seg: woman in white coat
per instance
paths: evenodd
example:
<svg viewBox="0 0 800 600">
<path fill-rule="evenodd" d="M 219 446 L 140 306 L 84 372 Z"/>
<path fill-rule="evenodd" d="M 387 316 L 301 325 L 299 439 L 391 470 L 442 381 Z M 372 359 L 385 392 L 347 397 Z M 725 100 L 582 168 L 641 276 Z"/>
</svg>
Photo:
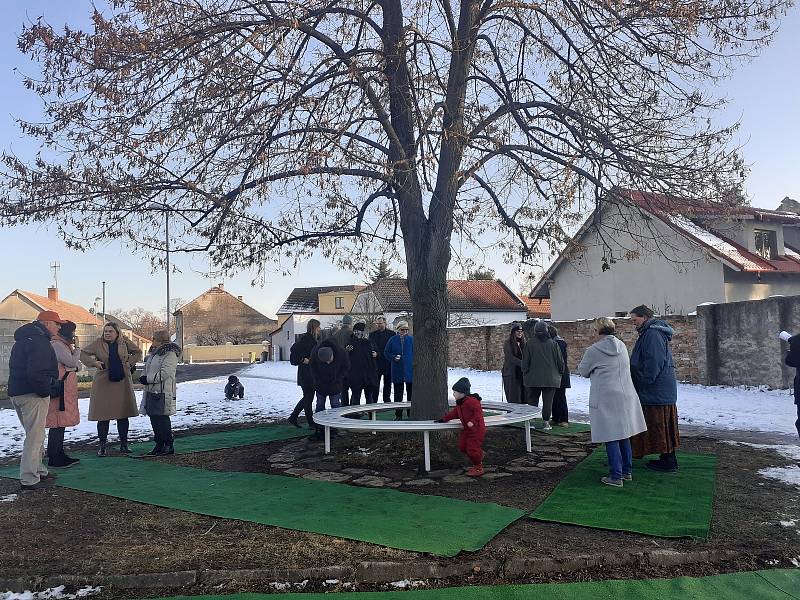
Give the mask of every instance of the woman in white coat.
<svg viewBox="0 0 800 600">
<path fill-rule="evenodd" d="M 180 347 L 170 341 L 168 332 L 164 330 L 158 330 L 153 333 L 153 345 L 145 361 L 144 374 L 138 379 L 145 387 L 143 402 L 145 411 L 150 418 L 154 434 L 155 447 L 147 454 L 153 456 L 169 455 L 174 454 L 174 439 L 172 433 L 170 416 L 176 413 L 176 371 L 181 351 Z"/>
<path fill-rule="evenodd" d="M 587 349 L 577 369 L 581 376 L 591 378 L 589 408 L 592 442 L 605 442 L 609 466 L 609 476 L 601 478 L 601 483 L 622 488 L 623 480 L 632 481 L 632 452 L 629 438 L 647 429 L 640 402 L 631 378 L 629 356 L 625 344 L 614 336 L 615 326 L 611 319 L 602 316 L 594 321 L 599 340 Z"/>
</svg>

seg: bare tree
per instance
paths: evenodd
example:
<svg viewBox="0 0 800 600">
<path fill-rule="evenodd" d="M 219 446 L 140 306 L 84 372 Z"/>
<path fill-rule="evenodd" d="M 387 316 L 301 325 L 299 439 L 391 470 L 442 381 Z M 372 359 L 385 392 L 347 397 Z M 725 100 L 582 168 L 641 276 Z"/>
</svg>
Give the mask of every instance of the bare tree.
<svg viewBox="0 0 800 600">
<path fill-rule="evenodd" d="M 719 103 L 702 92 L 769 40 L 775 20 L 792 0 L 667 0 L 648 2 L 609 0 L 523 2 L 516 0 L 377 0 L 263 0 L 114 0 L 107 14 L 93 13 L 93 32 L 54 28 L 42 20 L 23 28 L 19 48 L 40 65 L 41 75 L 23 82 L 47 103 L 44 123 L 21 123 L 24 134 L 42 140 L 43 152 L 30 162 L 5 154 L 5 191 L 0 202 L 0 220 L 8 225 L 40 221 L 55 222 L 71 246 L 82 247 L 96 240 L 124 239 L 147 251 L 156 264 L 163 257 L 162 210 L 150 209 L 154 200 L 169 205 L 174 252 L 206 251 L 221 273 L 264 265 L 290 255 L 296 263 L 316 251 L 346 267 L 364 269 L 373 244 L 385 248 L 402 240 L 415 321 L 416 355 L 414 413 L 418 418 L 439 415 L 447 399 L 447 274 L 454 248 L 493 245 L 507 260 L 538 261 L 543 247 L 555 252 L 587 209 L 601 202 L 625 204 L 625 197 L 608 193 L 618 185 L 715 201 L 742 176 L 742 162 L 726 147 L 733 128 L 714 129 L 706 118 Z"/>
<path fill-rule="evenodd" d="M 110 314 L 131 325 L 133 331 L 137 334 L 147 339 L 152 340 L 154 331 L 166 329 L 166 325 L 165 320 L 152 312 L 141 307 L 137 307 L 129 310 L 117 309 L 109 312 Z"/>
</svg>

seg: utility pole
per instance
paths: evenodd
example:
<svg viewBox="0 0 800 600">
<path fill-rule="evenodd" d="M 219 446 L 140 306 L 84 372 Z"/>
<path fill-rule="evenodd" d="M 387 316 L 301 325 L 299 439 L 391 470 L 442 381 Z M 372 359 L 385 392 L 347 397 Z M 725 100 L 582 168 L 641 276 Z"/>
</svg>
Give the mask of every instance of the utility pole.
<svg viewBox="0 0 800 600">
<path fill-rule="evenodd" d="M 58 289 L 58 272 L 60 269 L 60 263 L 58 262 L 51 262 L 50 267 L 53 273 L 54 283 L 53 287 L 57 289 Z"/>
<path fill-rule="evenodd" d="M 103 324 L 105 324 L 106 304 L 106 295 L 105 290 L 106 282 L 102 280 L 102 316 Z"/>
</svg>

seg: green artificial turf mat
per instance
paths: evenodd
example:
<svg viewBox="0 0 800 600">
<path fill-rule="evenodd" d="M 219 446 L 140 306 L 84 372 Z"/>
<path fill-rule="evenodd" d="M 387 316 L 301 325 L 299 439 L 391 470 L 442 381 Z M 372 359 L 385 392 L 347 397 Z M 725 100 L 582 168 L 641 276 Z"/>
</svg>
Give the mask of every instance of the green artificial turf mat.
<svg viewBox="0 0 800 600">
<path fill-rule="evenodd" d="M 531 515 L 535 519 L 606 529 L 627 531 L 662 537 L 690 537 L 707 540 L 711 519 L 715 480 L 716 455 L 682 452 L 677 455 L 680 467 L 678 473 L 659 473 L 645 468 L 646 459 L 634 460 L 633 481 L 624 483 L 622 489 L 600 484 L 600 477 L 608 475 L 605 447 L 600 446 L 562 480 L 552 493 Z"/>
<path fill-rule="evenodd" d="M 311 431 L 307 428 L 299 428 L 289 425 L 273 424 L 239 429 L 234 429 L 204 434 L 194 434 L 175 438 L 174 446 L 176 454 L 184 454 L 232 448 L 300 437 L 310 435 Z M 129 444 L 134 454 L 144 454 L 152 449 L 153 442 L 138 442 Z"/>
<path fill-rule="evenodd" d="M 736 573 L 697 578 L 684 577 L 673 579 L 635 580 L 612 580 L 576 583 L 482 586 L 382 592 L 342 592 L 334 594 L 336 598 L 355 600 L 528 600 L 534 598 L 538 600 L 640 600 L 644 599 L 677 600 L 800 600 L 800 570 L 779 570 Z M 275 596 L 271 594 L 242 593 L 230 595 L 177 596 L 168 600 L 271 600 Z M 314 599 L 332 598 L 331 594 L 315 593 L 297 593 L 287 597 Z M 783 587 L 775 587 L 773 580 L 780 580 Z"/>
<path fill-rule="evenodd" d="M 477 503 L 442 497 L 406 493 L 390 489 L 377 489 L 259 473 L 219 472 L 178 466 L 151 460 L 108 457 L 87 459 L 74 467 L 59 471 L 57 483 L 61 486 L 179 510 L 368 542 L 389 547 L 452 557 L 462 550 L 478 550 L 508 525 L 524 515 L 524 511 L 488 503 Z"/>
<path fill-rule="evenodd" d="M 548 430 L 543 429 L 544 425 L 544 421 L 540 418 L 532 419 L 532 424 L 536 429 L 531 431 L 537 434 L 541 434 L 557 436 L 571 436 L 580 435 L 591 430 L 590 424 L 586 423 L 570 422 L 568 427 L 563 427 L 556 425 L 552 426 L 552 429 Z M 524 429 L 524 423 L 516 423 L 511 426 Z"/>
</svg>

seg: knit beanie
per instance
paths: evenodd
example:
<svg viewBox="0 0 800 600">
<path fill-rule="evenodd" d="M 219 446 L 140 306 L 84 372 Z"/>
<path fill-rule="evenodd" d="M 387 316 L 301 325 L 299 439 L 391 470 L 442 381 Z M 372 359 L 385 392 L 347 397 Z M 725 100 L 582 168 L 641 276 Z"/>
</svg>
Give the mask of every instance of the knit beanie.
<svg viewBox="0 0 800 600">
<path fill-rule="evenodd" d="M 470 394 L 471 385 L 469 379 L 465 377 L 461 377 L 452 387 L 452 390 L 466 395 Z"/>
<path fill-rule="evenodd" d="M 328 363 L 332 361 L 333 357 L 333 351 L 331 347 L 327 346 L 323 346 L 319 348 L 317 355 L 320 361 Z"/>
<path fill-rule="evenodd" d="M 397 330 L 405 328 L 407 329 L 409 326 L 407 321 L 403 320 L 401 320 L 396 324 L 396 328 Z"/>
<path fill-rule="evenodd" d="M 353 317 L 352 316 L 348 314 L 343 317 L 342 322 L 343 325 L 352 325 L 353 321 Z"/>
<path fill-rule="evenodd" d="M 366 325 L 364 322 L 358 322 L 353 326 L 353 330 L 356 331 L 365 331 Z"/>
<path fill-rule="evenodd" d="M 513 333 L 517 331 L 523 331 L 523 328 L 521 324 L 517 322 L 516 322 L 512 324 L 511 331 Z"/>
<path fill-rule="evenodd" d="M 76 324 L 71 321 L 67 321 L 61 325 L 59 329 L 59 335 L 66 340 L 73 341 L 76 329 Z"/>
</svg>

